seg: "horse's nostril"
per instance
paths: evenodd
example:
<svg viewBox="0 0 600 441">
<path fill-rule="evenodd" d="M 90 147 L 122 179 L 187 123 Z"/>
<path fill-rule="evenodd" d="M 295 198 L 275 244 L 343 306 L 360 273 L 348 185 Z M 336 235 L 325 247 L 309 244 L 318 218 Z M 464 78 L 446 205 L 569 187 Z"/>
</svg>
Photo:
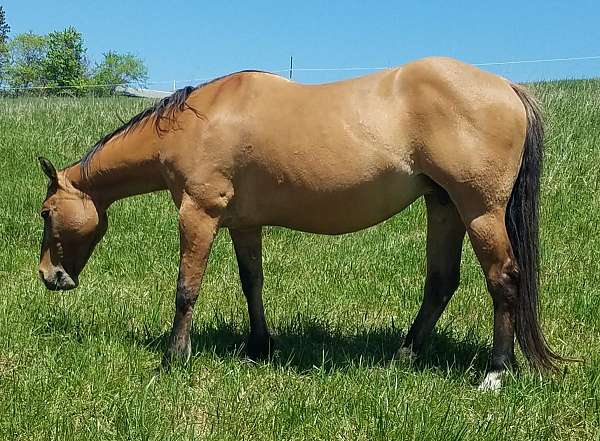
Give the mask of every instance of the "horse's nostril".
<svg viewBox="0 0 600 441">
<path fill-rule="evenodd" d="M 57 270 L 55 274 L 56 281 L 58 281 L 62 280 L 64 276 L 64 272 L 60 270 Z"/>
</svg>

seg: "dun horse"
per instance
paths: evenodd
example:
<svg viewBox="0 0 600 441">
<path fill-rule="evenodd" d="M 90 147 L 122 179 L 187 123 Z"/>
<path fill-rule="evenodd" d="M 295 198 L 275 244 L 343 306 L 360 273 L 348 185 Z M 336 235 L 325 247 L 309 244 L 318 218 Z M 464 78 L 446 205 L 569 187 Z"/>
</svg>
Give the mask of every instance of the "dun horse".
<svg viewBox="0 0 600 441">
<path fill-rule="evenodd" d="M 422 195 L 427 206 L 427 269 L 423 302 L 400 350 L 418 352 L 458 287 L 462 244 L 466 232 L 482 268 L 494 306 L 493 345 L 490 367 L 481 388 L 500 388 L 502 373 L 514 363 L 514 335 L 530 364 L 542 370 L 553 369 L 561 358 L 550 349 L 540 329 L 538 317 L 538 201 L 543 129 L 538 107 L 525 89 L 477 68 L 447 58 L 429 58 L 364 77 L 322 85 L 301 85 L 269 73 L 249 71 L 232 74 L 197 87 L 186 87 L 155 104 L 100 140 L 80 161 L 58 172 L 48 160 L 39 158 L 50 183 L 41 213 L 45 222 L 39 272 L 47 288 L 65 290 L 77 287 L 78 277 L 93 250 L 107 230 L 107 208 L 117 200 L 138 194 L 168 189 L 179 211 L 180 259 L 173 326 L 164 360 L 189 358 L 192 313 L 215 234 L 220 226 L 230 229 L 250 318 L 249 355 L 256 357 L 268 355 L 272 344 L 263 311 L 262 288 L 261 228 L 264 224 L 323 234 L 344 234 L 367 228 L 398 213 Z"/>
</svg>

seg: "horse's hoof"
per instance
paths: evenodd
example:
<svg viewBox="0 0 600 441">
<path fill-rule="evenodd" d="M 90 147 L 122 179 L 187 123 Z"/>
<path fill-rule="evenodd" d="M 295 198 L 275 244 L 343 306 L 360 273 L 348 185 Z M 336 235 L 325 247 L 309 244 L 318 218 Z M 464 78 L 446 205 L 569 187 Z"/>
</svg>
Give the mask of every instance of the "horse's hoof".
<svg viewBox="0 0 600 441">
<path fill-rule="evenodd" d="M 248 340 L 247 347 L 247 354 L 248 358 L 254 361 L 263 360 L 270 358 L 274 351 L 275 343 L 273 339 L 270 335 L 256 336 L 251 335 Z"/>
<path fill-rule="evenodd" d="M 165 352 L 162 361 L 162 368 L 168 368 L 177 364 L 184 365 L 188 363 L 191 356 L 191 342 L 188 341 L 187 344 L 183 345 L 182 347 L 178 345 L 174 347 L 169 347 Z"/>
<path fill-rule="evenodd" d="M 416 361 L 417 355 L 417 354 L 407 347 L 403 347 L 399 348 L 394 357 L 394 359 L 401 361 L 412 362 Z"/>
<path fill-rule="evenodd" d="M 478 388 L 479 391 L 489 391 L 498 392 L 502 385 L 502 372 L 494 371 L 496 372 L 491 372 L 487 373 L 483 381 Z"/>
</svg>

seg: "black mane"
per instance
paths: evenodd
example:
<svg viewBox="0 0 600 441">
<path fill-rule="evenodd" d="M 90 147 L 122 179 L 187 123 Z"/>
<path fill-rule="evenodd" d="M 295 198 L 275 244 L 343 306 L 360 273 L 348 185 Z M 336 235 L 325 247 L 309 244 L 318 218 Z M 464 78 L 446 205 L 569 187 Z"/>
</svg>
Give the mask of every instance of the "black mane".
<svg viewBox="0 0 600 441">
<path fill-rule="evenodd" d="M 154 116 L 154 126 L 159 135 L 168 130 L 161 126 L 161 121 L 166 120 L 170 122 L 174 121 L 176 113 L 180 112 L 186 109 L 190 109 L 199 115 L 197 111 L 187 104 L 186 101 L 191 93 L 197 88 L 190 86 L 178 90 L 166 97 L 159 100 L 155 104 L 136 115 L 119 127 L 106 135 L 97 142 L 83 157 L 80 162 L 81 166 L 82 175 L 87 175 L 91 160 L 96 153 L 101 150 L 108 141 L 121 134 L 125 135 L 139 126 L 148 122 L 147 118 Z"/>
</svg>

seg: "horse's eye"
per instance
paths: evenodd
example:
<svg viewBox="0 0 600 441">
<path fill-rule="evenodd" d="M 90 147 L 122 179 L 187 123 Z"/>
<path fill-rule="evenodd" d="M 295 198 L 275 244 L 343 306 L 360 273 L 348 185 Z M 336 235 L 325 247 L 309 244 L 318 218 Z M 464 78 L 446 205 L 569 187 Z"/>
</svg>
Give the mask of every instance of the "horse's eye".
<svg viewBox="0 0 600 441">
<path fill-rule="evenodd" d="M 48 209 L 43 209 L 40 214 L 43 219 L 46 220 L 49 218 L 50 214 L 50 210 Z"/>
</svg>

